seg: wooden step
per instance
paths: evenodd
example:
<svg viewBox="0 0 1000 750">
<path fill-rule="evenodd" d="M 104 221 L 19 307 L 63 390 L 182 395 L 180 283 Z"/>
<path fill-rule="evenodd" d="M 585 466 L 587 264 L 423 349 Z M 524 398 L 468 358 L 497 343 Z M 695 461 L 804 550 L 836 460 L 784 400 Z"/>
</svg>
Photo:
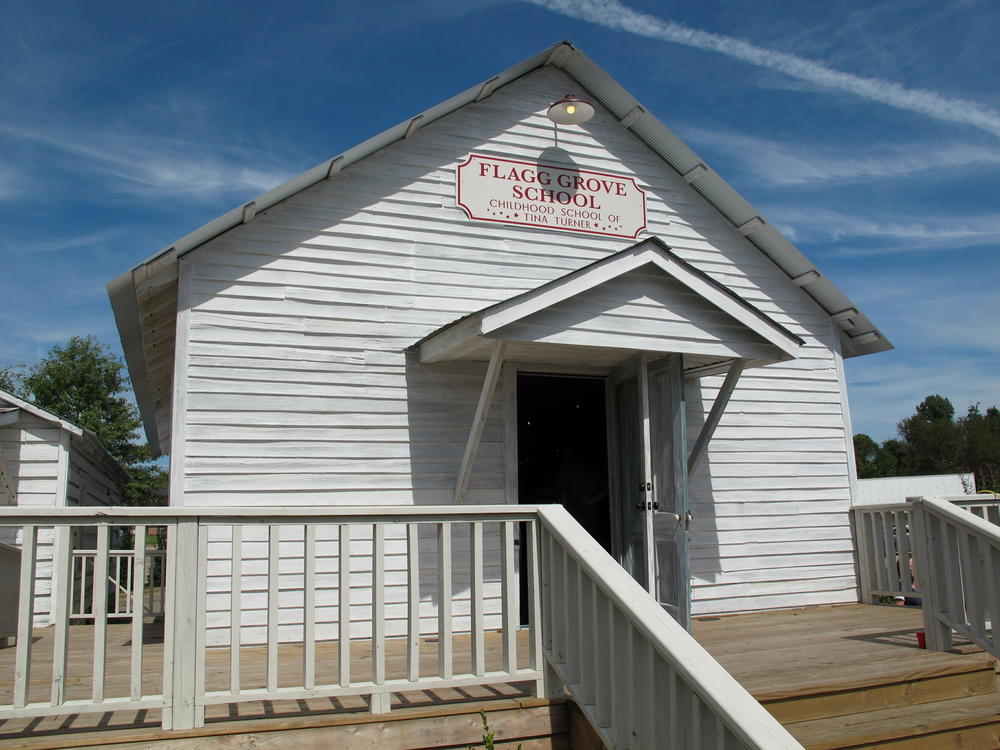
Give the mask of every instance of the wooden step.
<svg viewBox="0 0 1000 750">
<path fill-rule="evenodd" d="M 992 667 L 980 662 L 976 668 L 952 673 L 905 680 L 887 681 L 881 684 L 863 685 L 848 689 L 824 690 L 783 698 L 763 700 L 762 704 L 782 724 L 857 714 L 872 711 L 916 705 L 960 698 L 994 694 L 1000 702 L 1000 682 Z"/>
<path fill-rule="evenodd" d="M 858 750 L 876 748 L 890 748 L 894 750 L 966 750 L 972 748 L 983 750 L 1000 748 L 1000 694 L 995 693 L 864 712 L 848 715 L 785 724 L 786 729 L 808 750 Z"/>
<path fill-rule="evenodd" d="M 570 746 L 570 720 L 565 702 L 526 698 L 463 703 L 416 709 L 397 709 L 387 714 L 375 716 L 369 714 L 303 715 L 280 719 L 210 722 L 204 727 L 192 730 L 162 731 L 158 727 L 61 733 L 57 735 L 13 738 L 6 741 L 19 748 L 34 750 L 61 748 L 91 748 L 95 750 L 215 750 L 250 747 L 260 750 L 367 750 L 371 748 L 418 749 L 482 747 L 483 730 L 480 710 L 485 710 L 490 729 L 495 735 L 495 748 L 531 750 L 567 750 Z"/>
</svg>

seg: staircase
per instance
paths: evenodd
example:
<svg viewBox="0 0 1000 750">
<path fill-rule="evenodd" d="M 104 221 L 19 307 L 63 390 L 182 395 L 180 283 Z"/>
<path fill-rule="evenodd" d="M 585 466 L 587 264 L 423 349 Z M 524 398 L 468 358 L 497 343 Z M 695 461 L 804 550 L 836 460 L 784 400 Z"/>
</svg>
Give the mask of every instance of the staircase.
<svg viewBox="0 0 1000 750">
<path fill-rule="evenodd" d="M 974 668 L 931 677 L 888 681 L 847 690 L 835 690 L 764 702 L 765 707 L 809 750 L 838 750 L 889 747 L 900 750 L 941 750 L 949 748 L 1000 748 L 1000 680 L 991 665 L 979 660 Z"/>
<path fill-rule="evenodd" d="M 916 632 L 923 625 L 920 609 L 847 604 L 700 619 L 694 623 L 694 635 L 807 750 L 858 750 L 862 748 L 890 748 L 898 750 L 1000 749 L 1000 679 L 994 659 L 970 643 L 956 641 L 956 649 L 943 653 L 919 649 Z"/>
</svg>

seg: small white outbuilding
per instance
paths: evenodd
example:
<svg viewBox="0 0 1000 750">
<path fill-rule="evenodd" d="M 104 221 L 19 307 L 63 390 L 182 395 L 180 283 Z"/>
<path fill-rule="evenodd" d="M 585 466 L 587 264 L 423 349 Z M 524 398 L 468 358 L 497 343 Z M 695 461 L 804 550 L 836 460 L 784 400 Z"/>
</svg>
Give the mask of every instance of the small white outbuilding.
<svg viewBox="0 0 1000 750">
<path fill-rule="evenodd" d="M 128 480 L 128 474 L 107 451 L 93 433 L 0 389 L 0 504 L 30 508 L 49 507 L 120 505 L 122 488 Z M 61 554 L 71 554 L 71 549 L 58 549 L 52 528 L 39 528 L 34 609 L 34 625 L 48 625 L 54 622 L 51 595 L 56 583 L 54 563 Z M 6 581 L 12 570 L 16 582 L 21 529 L 8 527 L 0 530 L 3 556 L 1 560 Z M 16 614 L 16 585 L 5 588 L 5 595 L 14 597 L 0 605 Z M 76 539 L 77 547 L 87 540 Z M 0 633 L 1 638 L 13 633 Z"/>
</svg>

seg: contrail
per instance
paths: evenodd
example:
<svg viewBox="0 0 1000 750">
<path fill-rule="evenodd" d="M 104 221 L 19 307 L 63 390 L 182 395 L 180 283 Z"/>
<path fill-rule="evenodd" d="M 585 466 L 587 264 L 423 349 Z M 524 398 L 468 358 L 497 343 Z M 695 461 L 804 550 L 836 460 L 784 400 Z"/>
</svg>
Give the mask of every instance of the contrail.
<svg viewBox="0 0 1000 750">
<path fill-rule="evenodd" d="M 942 120 L 969 125 L 1000 137 L 1000 114 L 974 102 L 945 97 L 930 91 L 908 88 L 883 79 L 863 77 L 843 72 L 791 54 L 765 49 L 735 38 L 705 32 L 628 8 L 616 0 L 527 0 L 537 5 L 562 14 L 594 23 L 607 28 L 723 54 L 754 65 L 779 71 L 795 78 L 826 87 L 840 90 L 899 109 L 920 113 Z"/>
</svg>

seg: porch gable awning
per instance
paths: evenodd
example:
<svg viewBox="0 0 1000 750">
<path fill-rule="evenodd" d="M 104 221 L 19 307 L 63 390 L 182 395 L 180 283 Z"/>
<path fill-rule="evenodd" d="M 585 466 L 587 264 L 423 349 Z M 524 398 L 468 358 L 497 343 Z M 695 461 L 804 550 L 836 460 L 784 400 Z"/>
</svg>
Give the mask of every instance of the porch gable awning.
<svg viewBox="0 0 1000 750">
<path fill-rule="evenodd" d="M 717 371 L 736 358 L 744 361 L 747 368 L 796 358 L 803 341 L 719 282 L 678 257 L 659 238 L 650 238 L 608 257 L 443 326 L 413 345 L 423 363 L 463 360 L 489 360 L 497 340 L 506 342 L 506 360 L 612 367 L 638 352 L 684 353 L 686 370 Z"/>
</svg>

